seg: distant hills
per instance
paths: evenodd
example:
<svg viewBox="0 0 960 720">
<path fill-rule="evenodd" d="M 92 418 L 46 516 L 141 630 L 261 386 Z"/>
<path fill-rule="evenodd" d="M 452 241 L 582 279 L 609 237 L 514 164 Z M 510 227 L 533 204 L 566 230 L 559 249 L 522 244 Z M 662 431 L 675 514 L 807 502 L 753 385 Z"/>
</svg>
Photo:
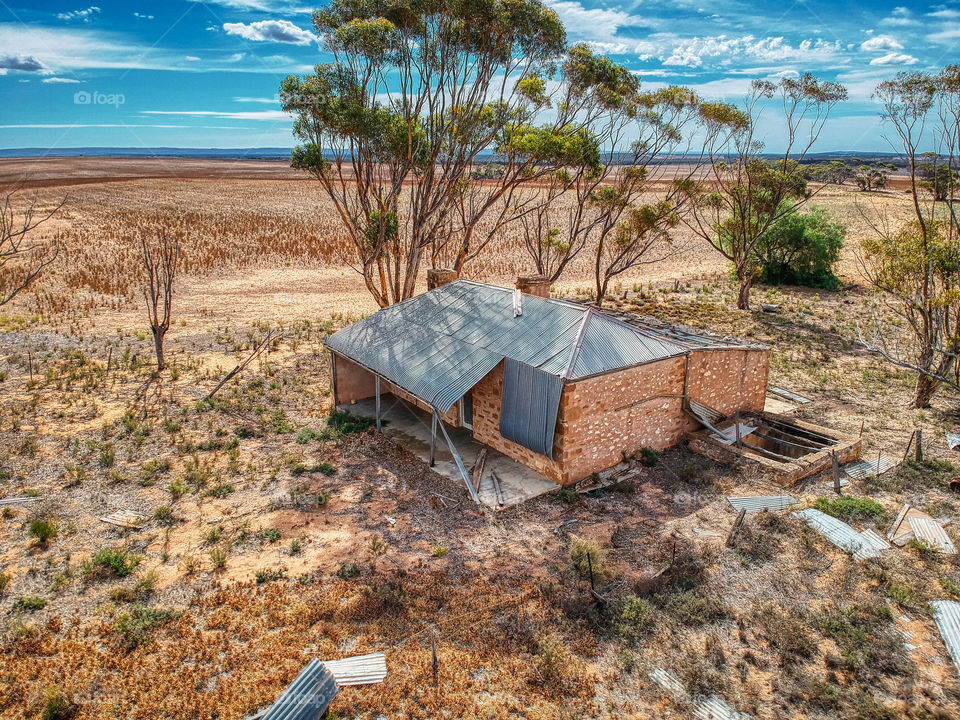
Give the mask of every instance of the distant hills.
<svg viewBox="0 0 960 720">
<path fill-rule="evenodd" d="M 218 159 L 289 160 L 292 148 L 273 147 L 259 148 L 186 148 L 164 147 L 151 148 L 133 147 L 77 147 L 73 148 L 0 148 L 0 158 L 27 157 L 180 157 Z M 855 158 L 868 163 L 879 161 L 897 163 L 897 154 L 886 152 L 856 152 L 840 151 L 834 152 L 811 153 L 806 156 L 807 163 L 825 163 L 835 160 L 850 161 Z M 684 155 L 668 155 L 663 158 L 662 162 L 683 163 L 689 162 Z M 497 161 L 493 153 L 482 153 L 478 160 L 490 162 Z M 768 153 L 767 157 L 774 159 L 779 156 L 775 153 Z"/>
</svg>

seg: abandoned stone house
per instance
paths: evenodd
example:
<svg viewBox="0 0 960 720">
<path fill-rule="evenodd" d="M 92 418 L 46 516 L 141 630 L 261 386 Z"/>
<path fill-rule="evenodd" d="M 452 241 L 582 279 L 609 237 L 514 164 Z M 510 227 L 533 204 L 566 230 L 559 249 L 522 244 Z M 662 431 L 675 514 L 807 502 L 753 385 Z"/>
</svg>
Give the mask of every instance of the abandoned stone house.
<svg viewBox="0 0 960 720">
<path fill-rule="evenodd" d="M 644 448 L 665 449 L 701 426 L 687 410 L 692 401 L 727 416 L 764 410 L 770 351 L 765 346 L 701 335 L 633 314 L 612 315 L 591 306 L 533 295 L 479 282 L 459 280 L 384 309 L 330 336 L 327 345 L 332 354 L 335 402 L 339 407 L 367 399 L 391 393 L 438 419 L 450 445 L 444 425 L 471 430 L 473 439 L 527 466 L 558 484 L 569 485 L 619 463 Z"/>
</svg>

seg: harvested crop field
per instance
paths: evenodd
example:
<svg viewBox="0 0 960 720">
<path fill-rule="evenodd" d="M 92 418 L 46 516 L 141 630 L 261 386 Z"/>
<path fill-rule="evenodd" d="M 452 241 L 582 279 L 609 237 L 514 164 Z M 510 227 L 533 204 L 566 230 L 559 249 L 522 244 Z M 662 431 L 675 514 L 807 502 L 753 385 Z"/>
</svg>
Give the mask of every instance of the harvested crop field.
<svg viewBox="0 0 960 720">
<path fill-rule="evenodd" d="M 946 483 L 960 472 L 960 459 L 943 439 L 958 426 L 957 397 L 943 391 L 930 410 L 911 410 L 912 376 L 867 353 L 857 342 L 857 325 L 868 322 L 875 304 L 859 276 L 855 249 L 869 231 L 860 207 L 905 216 L 908 195 L 829 187 L 815 200 L 849 225 L 839 291 L 757 287 L 753 301 L 779 305 L 777 313 L 737 311 L 726 265 L 712 249 L 691 243 L 688 252 L 621 280 L 612 306 L 772 345 L 771 382 L 813 400 L 792 410 L 797 417 L 863 436 L 864 456 L 903 455 L 912 430 L 923 428 L 925 457 L 880 476 L 850 481 L 843 494 L 859 502 L 838 505 L 828 472 L 782 489 L 748 469 L 723 467 L 678 446 L 653 459 L 636 480 L 586 495 L 555 492 L 498 513 L 475 506 L 463 485 L 433 472 L 405 447 L 362 420 L 333 412 L 326 335 L 376 309 L 357 274 L 343 262 L 336 221 L 314 184 L 278 163 L 190 161 L 171 171 L 166 161 L 77 159 L 4 161 L 3 182 L 29 174 L 27 189 L 49 204 L 67 196 L 66 207 L 43 231 L 58 235 L 65 250 L 50 273 L 0 312 L 0 503 L 0 542 L 0 717 L 36 717 L 56 706 L 76 718 L 243 718 L 269 706 L 311 658 L 335 659 L 384 650 L 389 673 L 382 684 L 343 689 L 329 717 L 652 718 L 689 716 L 696 699 L 716 695 L 754 718 L 960 718 L 960 679 L 927 608 L 932 599 L 960 599 L 960 560 L 919 545 L 887 550 L 877 559 L 858 563 L 787 512 L 752 513 L 728 547 L 726 538 L 737 516 L 726 496 L 792 494 L 803 507 L 824 507 L 884 536 L 904 502 L 938 519 L 955 545 L 960 545 L 960 504 Z M 159 220 L 183 224 L 186 260 L 167 343 L 170 370 L 157 377 L 138 283 L 134 232 Z M 529 268 L 515 238 L 503 237 L 466 275 L 504 285 Z M 591 287 L 589 264 L 578 260 L 554 293 L 585 299 Z M 269 348 L 209 401 L 204 396 L 270 332 Z M 668 692 L 650 676 L 660 668 L 675 674 L 686 693 Z M 133 528 L 101 521 L 119 511 L 137 515 Z M 591 594 L 585 556 L 590 555 L 596 594 Z"/>
</svg>

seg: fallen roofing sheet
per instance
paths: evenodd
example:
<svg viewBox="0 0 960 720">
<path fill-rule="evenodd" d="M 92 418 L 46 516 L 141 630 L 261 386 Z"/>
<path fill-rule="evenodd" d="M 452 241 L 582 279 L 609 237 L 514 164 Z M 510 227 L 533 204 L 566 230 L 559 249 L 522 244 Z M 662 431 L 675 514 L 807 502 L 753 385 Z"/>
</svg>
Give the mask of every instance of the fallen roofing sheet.
<svg viewBox="0 0 960 720">
<path fill-rule="evenodd" d="M 929 603 L 934 611 L 933 616 L 941 636 L 959 674 L 960 672 L 960 602 L 947 600 L 936 600 Z"/>
<path fill-rule="evenodd" d="M 36 501 L 40 499 L 40 497 L 16 497 L 12 498 L 6 498 L 0 499 L 0 505 L 4 505 L 22 503 L 26 503 Z"/>
<path fill-rule="evenodd" d="M 895 457 L 882 455 L 878 458 L 866 459 L 857 462 L 844 465 L 842 469 L 848 477 L 855 479 L 867 479 L 865 478 L 881 475 L 901 464 L 902 460 Z"/>
<path fill-rule="evenodd" d="M 778 396 L 792 401 L 798 404 L 804 404 L 812 402 L 811 399 L 779 387 L 769 387 L 767 391 Z"/>
<path fill-rule="evenodd" d="M 383 681 L 387 674 L 387 670 L 384 652 L 369 654 L 331 661 L 323 661 L 328 670 L 332 673 L 338 686 L 342 687 L 350 685 L 361 685 L 378 683 Z"/>
<path fill-rule="evenodd" d="M 803 510 L 795 511 L 791 514 L 804 520 L 808 525 L 822 534 L 834 545 L 853 555 L 856 560 L 879 557 L 881 550 L 889 546 L 875 532 L 860 533 L 846 523 L 816 509 L 811 508 Z M 877 541 L 883 542 L 883 548 Z"/>
<path fill-rule="evenodd" d="M 960 434 L 946 433 L 946 438 L 948 446 L 950 450 L 955 450 L 960 444 Z"/>
<path fill-rule="evenodd" d="M 747 513 L 757 512 L 764 510 L 784 510 L 799 503 L 793 496 L 783 495 L 779 496 L 750 496 L 728 497 L 728 500 L 735 510 L 739 511 L 745 509 Z"/>
<path fill-rule="evenodd" d="M 262 717 L 262 720 L 315 720 L 323 716 L 329 706 L 338 694 L 339 690 L 333 674 L 320 660 L 313 658 Z"/>
<path fill-rule="evenodd" d="M 916 539 L 930 547 L 944 554 L 951 555 L 957 554 L 957 550 L 939 522 L 931 518 L 908 517 L 908 522 Z"/>
<path fill-rule="evenodd" d="M 130 511 L 121 510 L 99 518 L 100 521 L 117 526 L 130 529 L 139 529 L 146 523 L 146 517 L 137 513 Z"/>
<path fill-rule="evenodd" d="M 649 674 L 650 678 L 662 687 L 676 699 L 682 701 L 693 701 L 692 715 L 699 720 L 747 720 L 751 717 L 747 714 L 739 712 L 725 700 L 722 696 L 715 694 L 705 698 L 691 698 L 678 677 L 673 673 L 662 668 L 657 668 Z"/>
</svg>

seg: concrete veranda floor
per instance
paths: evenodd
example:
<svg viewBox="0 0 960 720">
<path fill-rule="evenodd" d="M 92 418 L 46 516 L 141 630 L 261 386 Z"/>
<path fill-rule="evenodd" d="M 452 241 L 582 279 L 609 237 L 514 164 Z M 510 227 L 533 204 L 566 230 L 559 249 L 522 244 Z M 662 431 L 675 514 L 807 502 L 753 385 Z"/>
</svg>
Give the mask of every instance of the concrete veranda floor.
<svg viewBox="0 0 960 720">
<path fill-rule="evenodd" d="M 487 446 L 487 455 L 478 493 L 482 503 L 494 509 L 511 506 L 558 488 L 557 484 L 524 465 Z M 401 441 L 408 449 L 425 462 L 429 462 L 431 427 L 431 418 L 429 414 L 391 394 L 382 394 L 381 399 L 381 418 L 387 421 L 383 428 L 384 433 Z M 468 429 L 445 426 L 469 473 L 482 449 L 486 446 L 475 440 Z M 462 484 L 463 479 L 438 424 L 434 470 Z M 341 409 L 363 416 L 374 417 L 376 412 L 375 397 L 341 405 Z M 499 504 L 491 472 L 496 472 L 500 482 L 503 504 Z M 470 492 L 464 486 L 464 493 Z"/>
</svg>

